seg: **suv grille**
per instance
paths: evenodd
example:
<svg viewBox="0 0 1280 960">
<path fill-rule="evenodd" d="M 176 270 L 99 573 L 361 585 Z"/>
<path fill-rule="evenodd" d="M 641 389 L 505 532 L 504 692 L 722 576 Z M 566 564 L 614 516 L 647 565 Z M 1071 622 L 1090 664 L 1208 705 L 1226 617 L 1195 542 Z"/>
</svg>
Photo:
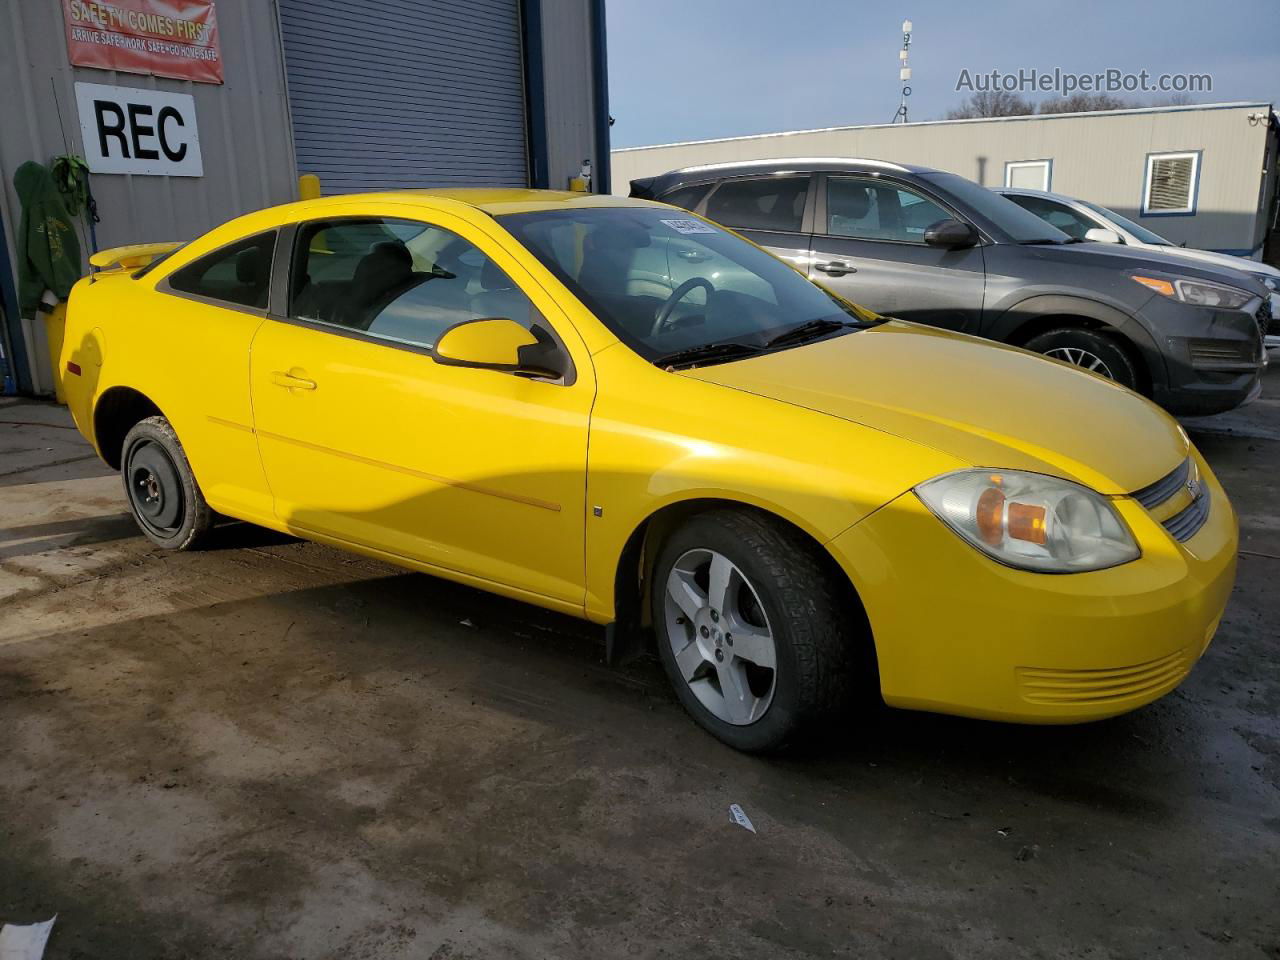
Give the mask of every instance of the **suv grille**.
<svg viewBox="0 0 1280 960">
<path fill-rule="evenodd" d="M 1255 315 L 1255 319 L 1259 327 L 1260 335 L 1264 338 L 1266 337 L 1272 318 L 1270 297 L 1264 297 L 1262 301 L 1261 305 Z"/>
<path fill-rule="evenodd" d="M 1178 542 L 1184 542 L 1192 538 L 1203 526 L 1209 516 L 1210 500 L 1207 489 L 1200 480 L 1192 460 L 1189 456 L 1178 467 L 1156 482 L 1130 494 L 1136 500 L 1148 511 L 1152 511 L 1171 499 L 1183 489 L 1191 495 L 1191 501 L 1183 509 L 1161 521 L 1164 527 Z"/>
</svg>

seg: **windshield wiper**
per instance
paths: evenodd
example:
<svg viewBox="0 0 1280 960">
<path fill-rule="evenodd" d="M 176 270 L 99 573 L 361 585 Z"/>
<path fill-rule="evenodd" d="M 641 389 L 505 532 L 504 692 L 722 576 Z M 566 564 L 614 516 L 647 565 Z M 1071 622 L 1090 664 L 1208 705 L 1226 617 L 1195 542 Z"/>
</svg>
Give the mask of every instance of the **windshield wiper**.
<svg viewBox="0 0 1280 960">
<path fill-rule="evenodd" d="M 766 341 L 764 347 L 769 348 L 802 342 L 807 339 L 825 334 L 841 328 L 862 326 L 856 322 L 827 317 L 807 321 L 789 329 Z"/>
<path fill-rule="evenodd" d="M 1046 237 L 1026 240 L 1021 242 L 1021 245 L 1063 245 L 1066 241 L 1062 241 L 1052 238 Z"/>
<path fill-rule="evenodd" d="M 692 364 L 706 360 L 725 360 L 757 353 L 763 350 L 762 346 L 735 341 L 710 343 L 660 356 L 652 361 L 656 365 L 666 367 Z"/>
</svg>

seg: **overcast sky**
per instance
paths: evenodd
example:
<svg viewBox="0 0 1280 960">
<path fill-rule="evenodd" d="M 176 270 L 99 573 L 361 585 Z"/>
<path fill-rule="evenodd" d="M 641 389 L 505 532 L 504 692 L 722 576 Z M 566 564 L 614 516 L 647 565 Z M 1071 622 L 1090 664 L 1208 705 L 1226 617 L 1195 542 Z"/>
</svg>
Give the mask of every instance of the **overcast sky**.
<svg viewBox="0 0 1280 960">
<path fill-rule="evenodd" d="M 955 89 L 961 70 L 1017 72 L 1019 68 L 1090 73 L 1112 68 L 1135 73 L 1207 73 L 1213 77 L 1213 93 L 1193 95 L 1197 101 L 1280 100 L 1280 0 L 905 0 L 607 0 L 611 114 L 617 119 L 611 134 L 616 147 L 839 125 L 889 122 L 899 100 L 898 62 L 903 18 L 913 20 L 911 120 L 938 119 L 967 95 Z M 1148 103 L 1158 94 L 1131 94 Z"/>
</svg>

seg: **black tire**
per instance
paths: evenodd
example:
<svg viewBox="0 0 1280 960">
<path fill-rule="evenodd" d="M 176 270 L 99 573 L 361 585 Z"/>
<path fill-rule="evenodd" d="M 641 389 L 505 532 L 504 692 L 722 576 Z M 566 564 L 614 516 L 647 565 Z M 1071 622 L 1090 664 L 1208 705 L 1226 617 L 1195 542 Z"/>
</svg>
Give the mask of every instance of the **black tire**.
<svg viewBox="0 0 1280 960">
<path fill-rule="evenodd" d="M 156 545 L 168 550 L 185 550 L 198 547 L 213 527 L 214 514 L 199 488 L 177 435 L 164 417 L 154 416 L 139 421 L 125 436 L 121 459 L 121 474 L 130 508 L 142 532 Z"/>
<path fill-rule="evenodd" d="M 1084 369 L 1089 369 L 1091 365 L 1080 363 L 1073 358 L 1082 352 L 1101 364 L 1103 368 L 1091 370 L 1130 389 L 1139 390 L 1141 383 L 1137 364 L 1130 352 L 1117 338 L 1105 333 L 1081 327 L 1064 326 L 1036 335 L 1025 344 L 1026 349 L 1053 357 L 1055 351 L 1071 356 L 1058 355 L 1054 358 L 1079 365 Z"/>
<path fill-rule="evenodd" d="M 660 658 L 681 703 L 699 725 L 730 746 L 751 753 L 779 751 L 795 743 L 800 735 L 844 711 L 853 693 L 858 644 L 870 641 L 855 625 L 863 622 L 861 609 L 850 610 L 848 587 L 839 583 L 815 545 L 797 531 L 760 513 L 719 509 L 696 516 L 668 536 L 657 557 L 649 596 Z M 771 699 L 761 716 L 743 726 L 723 721 L 702 703 L 681 674 L 669 632 L 666 588 L 673 566 L 691 551 L 713 550 L 728 559 L 748 579 L 772 633 L 776 658 Z M 676 643 L 685 644 L 689 641 L 678 636 Z"/>
</svg>

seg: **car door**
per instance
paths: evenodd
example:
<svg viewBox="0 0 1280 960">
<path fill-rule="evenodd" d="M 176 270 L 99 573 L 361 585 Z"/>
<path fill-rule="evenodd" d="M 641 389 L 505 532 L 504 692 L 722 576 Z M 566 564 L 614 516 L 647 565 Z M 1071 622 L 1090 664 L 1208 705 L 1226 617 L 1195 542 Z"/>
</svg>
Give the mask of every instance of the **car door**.
<svg viewBox="0 0 1280 960">
<path fill-rule="evenodd" d="M 924 243 L 925 230 L 935 222 L 957 216 L 940 202 L 908 184 L 876 175 L 824 174 L 818 188 L 814 233 L 809 261 L 809 276 L 853 301 L 883 314 L 973 334 L 980 330 L 985 286 L 984 254 L 981 244 L 961 249 L 938 248 Z"/>
<path fill-rule="evenodd" d="M 255 425 L 277 516 L 293 531 L 367 547 L 457 573 L 517 596 L 531 594 L 577 609 L 583 602 L 584 493 L 588 419 L 594 394 L 592 367 L 582 343 L 554 303 L 499 241 L 465 222 L 442 214 L 430 223 L 370 215 L 301 223 L 291 239 L 292 267 L 275 279 L 283 306 L 261 329 L 253 345 L 252 370 Z M 573 373 L 556 382 L 495 371 L 444 365 L 432 360 L 431 347 L 447 328 L 466 320 L 497 315 L 542 328 L 559 340 L 573 361 Z"/>
</svg>

